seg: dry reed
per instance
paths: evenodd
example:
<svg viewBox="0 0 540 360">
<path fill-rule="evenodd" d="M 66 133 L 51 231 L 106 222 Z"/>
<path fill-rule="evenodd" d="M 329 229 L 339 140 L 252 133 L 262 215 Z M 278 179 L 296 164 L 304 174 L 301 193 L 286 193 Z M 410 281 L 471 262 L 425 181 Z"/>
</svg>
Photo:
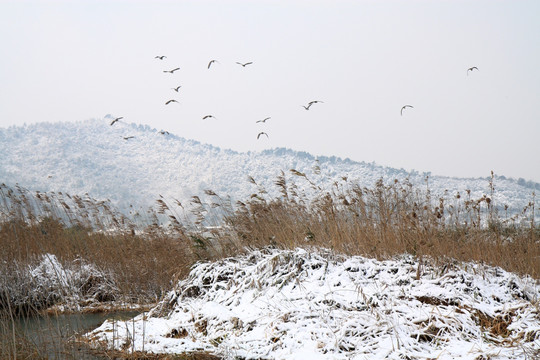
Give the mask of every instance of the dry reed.
<svg viewBox="0 0 540 360">
<path fill-rule="evenodd" d="M 13 325 L 13 316 L 38 311 L 63 300 L 59 297 L 19 306 L 7 290 L 18 284 L 22 293 L 30 282 L 26 281 L 28 266 L 45 254 L 53 254 L 63 263 L 83 260 L 114 276 L 114 283 L 118 290 L 117 300 L 130 303 L 146 303 L 156 301 L 198 260 L 213 260 L 242 253 L 247 249 L 270 246 L 289 248 L 310 246 L 328 248 L 340 253 L 385 258 L 404 253 L 414 254 L 421 260 L 425 255 L 444 265 L 454 261 L 473 261 L 501 267 L 510 271 L 540 279 L 540 228 L 535 222 L 535 194 L 521 214 L 507 215 L 508 207 L 494 202 L 493 173 L 488 194 L 476 199 L 471 198 L 470 191 L 434 198 L 430 191 L 427 177 L 425 189 L 417 188 L 407 181 L 386 183 L 381 179 L 371 188 L 361 187 L 344 178 L 327 190 L 320 189 L 304 173 L 291 169 L 294 182 L 283 173 L 274 181 L 280 196 L 272 196 L 251 177 L 258 190 L 247 199 L 234 203 L 211 190 L 205 191 L 204 197 L 194 196 L 185 205 L 176 200 L 158 199 L 155 208 L 134 214 L 129 218 L 115 211 L 107 202 L 61 193 L 32 193 L 19 187 L 0 186 L 0 344 L 4 358 L 20 358 L 16 355 L 36 351 L 16 331 Z M 305 195 L 304 188 L 310 188 L 315 195 Z"/>
</svg>

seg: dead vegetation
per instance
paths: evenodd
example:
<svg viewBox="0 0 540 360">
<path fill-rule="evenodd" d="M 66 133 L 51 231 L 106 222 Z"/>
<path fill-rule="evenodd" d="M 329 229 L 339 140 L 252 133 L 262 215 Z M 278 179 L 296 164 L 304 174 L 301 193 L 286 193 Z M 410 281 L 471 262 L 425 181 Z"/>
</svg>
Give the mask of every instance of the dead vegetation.
<svg viewBox="0 0 540 360">
<path fill-rule="evenodd" d="M 485 196 L 475 199 L 471 198 L 470 193 L 448 192 L 444 197 L 432 198 L 426 178 L 426 189 L 416 188 L 407 181 L 386 183 L 381 179 L 372 188 L 360 187 L 344 178 L 327 190 L 320 189 L 303 173 L 290 169 L 290 177 L 283 173 L 274 181 L 280 195 L 273 196 L 253 179 L 249 178 L 256 190 L 249 198 L 234 203 L 209 189 L 203 196 L 193 196 L 187 204 L 160 198 L 153 209 L 134 211 L 128 217 L 116 211 L 105 201 L 98 201 L 87 196 L 73 196 L 62 193 L 32 193 L 19 187 L 0 186 L 0 310 L 9 315 L 42 310 L 62 301 L 62 297 L 48 298 L 21 306 L 14 301 L 13 294 L 23 293 L 30 284 L 27 269 L 45 254 L 54 254 L 62 264 L 80 261 L 92 264 L 106 274 L 115 274 L 108 280 L 92 274 L 81 288 L 82 292 L 95 293 L 102 281 L 114 281 L 115 294 L 103 292 L 96 296 L 103 302 L 119 300 L 123 303 L 148 303 L 157 301 L 180 278 L 186 275 L 193 264 L 201 260 L 214 260 L 242 253 L 248 248 L 276 247 L 289 249 L 308 246 L 328 248 L 338 253 L 367 256 L 381 259 L 404 253 L 414 254 L 419 260 L 417 278 L 422 274 L 422 259 L 427 256 L 444 270 L 456 261 L 472 261 L 500 267 L 508 271 L 540 279 L 540 228 L 535 222 L 536 205 L 534 192 L 521 213 L 508 214 L 508 207 L 495 202 L 493 180 Z M 2 317 L 0 345 L 9 344 L 23 348 L 9 324 L 12 315 Z M 500 335 L 506 331 L 508 318 L 488 319 L 477 313 L 477 319 L 483 326 Z M 426 341 L 435 329 L 427 330 Z"/>
<path fill-rule="evenodd" d="M 281 197 L 269 198 L 265 189 L 259 188 L 248 200 L 236 203 L 235 211 L 225 210 L 224 222 L 228 231 L 215 234 L 215 241 L 221 245 L 232 244 L 229 248 L 260 247 L 271 245 L 284 248 L 311 246 L 329 248 L 337 252 L 352 255 L 364 255 L 381 259 L 398 254 L 409 253 L 419 257 L 428 256 L 439 261 L 442 266 L 451 266 L 452 261 L 473 261 L 501 267 L 505 270 L 540 278 L 540 227 L 535 224 L 535 193 L 531 194 L 531 201 L 520 214 L 500 215 L 505 205 L 495 203 L 491 184 L 491 194 L 475 199 L 457 193 L 444 198 L 432 199 L 429 189 L 419 189 L 407 182 L 402 183 L 396 180 L 389 184 L 379 181 L 374 188 L 362 188 L 345 180 L 326 192 L 318 189 L 318 196 L 310 199 L 302 193 L 296 183 L 288 183 L 283 173 L 276 181 L 276 186 L 280 189 Z M 304 174 L 291 170 L 291 174 L 306 182 L 305 186 L 316 187 Z"/>
</svg>

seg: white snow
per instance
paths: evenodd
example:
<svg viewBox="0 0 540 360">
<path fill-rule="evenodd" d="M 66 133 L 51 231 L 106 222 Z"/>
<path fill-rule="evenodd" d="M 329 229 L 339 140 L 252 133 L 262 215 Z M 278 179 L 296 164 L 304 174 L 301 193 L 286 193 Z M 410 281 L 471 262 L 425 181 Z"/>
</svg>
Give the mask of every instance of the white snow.
<svg viewBox="0 0 540 360">
<path fill-rule="evenodd" d="M 531 278 L 517 276 L 501 269 L 472 263 L 450 262 L 436 266 L 425 260 L 419 273 L 416 258 L 407 255 L 383 261 L 357 256 L 337 255 L 325 250 L 287 250 L 265 249 L 212 263 L 201 263 L 194 266 L 189 276 L 183 280 L 151 311 L 126 322 L 107 322 L 85 336 L 91 341 L 99 341 L 113 347 L 160 353 L 178 353 L 205 350 L 229 359 L 237 357 L 253 359 L 524 359 L 540 355 L 540 285 Z"/>
</svg>

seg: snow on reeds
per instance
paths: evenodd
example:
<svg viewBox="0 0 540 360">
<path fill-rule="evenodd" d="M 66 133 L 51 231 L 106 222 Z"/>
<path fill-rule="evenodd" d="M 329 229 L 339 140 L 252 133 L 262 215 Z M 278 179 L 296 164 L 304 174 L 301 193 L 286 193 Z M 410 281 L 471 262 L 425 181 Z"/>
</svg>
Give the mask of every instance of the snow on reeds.
<svg viewBox="0 0 540 360">
<path fill-rule="evenodd" d="M 450 261 L 436 266 L 426 258 L 422 261 L 408 254 L 383 261 L 357 256 L 338 255 L 326 250 L 281 250 L 268 248 L 249 252 L 245 255 L 195 265 L 187 278 L 179 282 L 161 302 L 148 313 L 125 322 L 108 322 L 85 336 L 90 343 L 117 349 L 158 353 L 211 352 L 224 358 L 269 359 L 530 359 L 540 357 L 540 285 L 530 277 L 521 277 L 496 267 Z"/>
<path fill-rule="evenodd" d="M 5 273 L 0 273 L 0 309 L 10 308 L 21 314 L 29 313 L 45 309 L 54 305 L 65 311 L 78 311 L 83 307 L 87 308 L 116 300 L 119 296 L 119 290 L 115 284 L 114 274 L 98 269 L 95 265 L 79 259 L 62 264 L 54 254 L 43 254 L 35 263 L 25 266 L 18 266 Z"/>
</svg>

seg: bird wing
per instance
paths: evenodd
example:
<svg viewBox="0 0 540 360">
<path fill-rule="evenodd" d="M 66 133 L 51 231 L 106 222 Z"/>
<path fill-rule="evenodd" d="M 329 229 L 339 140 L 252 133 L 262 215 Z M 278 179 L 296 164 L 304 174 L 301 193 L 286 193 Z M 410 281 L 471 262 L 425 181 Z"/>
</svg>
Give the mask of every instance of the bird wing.
<svg viewBox="0 0 540 360">
<path fill-rule="evenodd" d="M 408 107 L 413 108 L 413 106 L 409 105 L 404 105 L 401 109 L 400 114 L 401 112 L 401 116 L 402 114 L 404 109 L 406 109 Z"/>
</svg>

